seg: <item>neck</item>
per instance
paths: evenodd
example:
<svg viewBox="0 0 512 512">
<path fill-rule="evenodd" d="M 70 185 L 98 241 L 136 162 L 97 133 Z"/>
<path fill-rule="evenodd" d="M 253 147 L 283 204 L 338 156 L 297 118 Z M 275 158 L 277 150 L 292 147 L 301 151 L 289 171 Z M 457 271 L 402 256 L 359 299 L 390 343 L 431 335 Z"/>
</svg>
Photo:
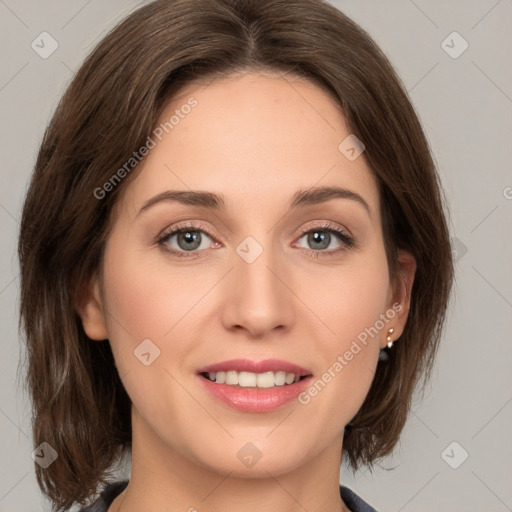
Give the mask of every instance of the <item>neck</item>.
<svg viewBox="0 0 512 512">
<path fill-rule="evenodd" d="M 255 464 L 251 473 L 239 474 L 237 466 L 231 471 L 217 471 L 178 452 L 151 433 L 139 417 L 132 425 L 132 461 L 130 481 L 125 490 L 114 500 L 108 512 L 135 512 L 141 510 L 151 510 L 155 512 L 196 511 L 207 512 L 221 510 L 243 510 L 247 512 L 273 511 L 286 512 L 350 512 L 339 495 L 339 471 L 341 463 L 341 441 L 337 440 L 312 459 L 304 460 L 302 464 L 287 471 L 272 471 L 272 464 Z"/>
</svg>

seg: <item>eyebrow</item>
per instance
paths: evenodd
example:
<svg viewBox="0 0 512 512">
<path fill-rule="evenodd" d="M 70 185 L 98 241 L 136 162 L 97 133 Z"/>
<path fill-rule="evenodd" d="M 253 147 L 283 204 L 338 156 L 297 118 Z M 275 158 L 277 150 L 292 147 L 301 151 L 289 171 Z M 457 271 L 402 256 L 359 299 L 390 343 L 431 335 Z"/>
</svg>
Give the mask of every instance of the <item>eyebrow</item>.
<svg viewBox="0 0 512 512">
<path fill-rule="evenodd" d="M 156 204 L 165 201 L 172 201 L 191 206 L 197 206 L 215 210 L 227 210 L 227 204 L 223 195 L 205 191 L 193 191 L 167 190 L 153 197 L 146 201 L 138 213 L 137 216 Z M 347 189 L 338 187 L 327 186 L 325 187 L 316 187 L 298 191 L 292 196 L 288 210 L 299 207 L 305 207 L 311 205 L 315 205 L 335 199 L 345 199 L 352 200 L 363 206 L 371 219 L 371 210 L 367 202 L 357 193 Z"/>
</svg>

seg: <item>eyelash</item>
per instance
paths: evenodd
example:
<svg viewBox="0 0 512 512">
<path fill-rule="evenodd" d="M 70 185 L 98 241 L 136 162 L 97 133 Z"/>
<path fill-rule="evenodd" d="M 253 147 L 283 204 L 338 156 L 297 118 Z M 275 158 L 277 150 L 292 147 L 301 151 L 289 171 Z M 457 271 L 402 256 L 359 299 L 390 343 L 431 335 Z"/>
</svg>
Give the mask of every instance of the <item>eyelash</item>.
<svg viewBox="0 0 512 512">
<path fill-rule="evenodd" d="M 341 252 L 356 247 L 356 242 L 354 238 L 350 236 L 343 230 L 335 225 L 328 223 L 302 230 L 300 234 L 299 239 L 312 232 L 328 232 L 336 234 L 344 246 L 337 249 L 328 251 L 322 250 L 312 250 L 304 249 L 313 257 L 318 259 L 322 253 L 322 257 L 329 257 L 338 255 Z M 174 226 L 163 232 L 157 240 L 157 244 L 163 247 L 170 238 L 175 234 L 188 230 L 201 232 L 213 239 L 213 235 L 211 235 L 206 227 L 200 224 L 185 223 Z M 177 257 L 184 257 L 193 258 L 198 257 L 198 253 L 203 251 L 192 252 L 182 251 L 176 251 L 166 247 L 163 249 Z"/>
</svg>

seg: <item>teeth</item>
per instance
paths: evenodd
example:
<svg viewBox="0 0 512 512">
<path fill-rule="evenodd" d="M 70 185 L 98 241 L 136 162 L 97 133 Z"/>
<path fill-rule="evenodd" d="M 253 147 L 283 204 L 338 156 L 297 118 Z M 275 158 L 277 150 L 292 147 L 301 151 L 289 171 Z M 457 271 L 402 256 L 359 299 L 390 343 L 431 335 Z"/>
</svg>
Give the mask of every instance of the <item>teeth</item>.
<svg viewBox="0 0 512 512">
<path fill-rule="evenodd" d="M 279 371 L 275 373 L 275 381 L 274 379 L 275 384 L 280 386 L 285 384 L 286 378 L 286 372 L 282 371 Z"/>
<path fill-rule="evenodd" d="M 239 384 L 238 373 L 235 371 L 227 371 L 226 374 L 226 378 L 225 383 L 229 385 L 237 385 Z"/>
<path fill-rule="evenodd" d="M 258 376 L 254 373 L 247 372 L 243 371 L 238 374 L 238 385 L 242 387 L 255 387 L 259 376 Z"/>
<path fill-rule="evenodd" d="M 251 375 L 256 375 L 256 387 L 261 388 L 271 388 L 275 386 L 275 376 L 273 372 L 266 372 L 268 373 L 253 374 Z"/>
<path fill-rule="evenodd" d="M 217 372 L 208 372 L 208 379 L 216 383 L 244 387 L 271 388 L 275 386 L 279 386 L 288 385 L 300 381 L 300 376 L 293 373 L 287 373 L 283 371 L 259 373 L 230 371 L 221 371 Z"/>
</svg>

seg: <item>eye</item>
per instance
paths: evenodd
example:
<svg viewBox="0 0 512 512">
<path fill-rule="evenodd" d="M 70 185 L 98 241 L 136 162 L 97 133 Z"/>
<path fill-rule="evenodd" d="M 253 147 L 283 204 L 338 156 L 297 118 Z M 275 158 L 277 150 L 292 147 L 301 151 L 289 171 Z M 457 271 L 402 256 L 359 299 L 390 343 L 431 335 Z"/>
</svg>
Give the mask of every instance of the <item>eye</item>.
<svg viewBox="0 0 512 512">
<path fill-rule="evenodd" d="M 334 225 L 328 223 L 323 225 L 314 227 L 314 228 L 302 231 L 302 235 L 298 242 L 304 238 L 307 245 L 306 249 L 309 249 L 316 253 L 325 252 L 325 256 L 334 255 L 344 250 L 351 248 L 355 246 L 355 240 L 342 229 Z M 326 250 L 330 248 L 332 250 Z"/>
<path fill-rule="evenodd" d="M 205 228 L 201 226 L 190 224 L 182 224 L 171 228 L 163 233 L 158 240 L 158 244 L 163 246 L 170 252 L 179 257 L 184 256 L 195 256 L 197 252 L 200 252 L 211 247 L 211 237 Z M 215 242 L 216 246 L 219 243 Z"/>
<path fill-rule="evenodd" d="M 200 253 L 211 247 L 218 247 L 220 243 L 214 240 L 206 227 L 199 224 L 186 223 L 169 228 L 159 236 L 157 243 L 174 256 L 191 258 L 198 257 Z M 341 252 L 356 246 L 356 240 L 342 229 L 334 224 L 327 223 L 302 231 L 299 242 L 304 238 L 308 247 L 300 247 L 311 253 L 315 257 L 334 256 Z"/>
</svg>

